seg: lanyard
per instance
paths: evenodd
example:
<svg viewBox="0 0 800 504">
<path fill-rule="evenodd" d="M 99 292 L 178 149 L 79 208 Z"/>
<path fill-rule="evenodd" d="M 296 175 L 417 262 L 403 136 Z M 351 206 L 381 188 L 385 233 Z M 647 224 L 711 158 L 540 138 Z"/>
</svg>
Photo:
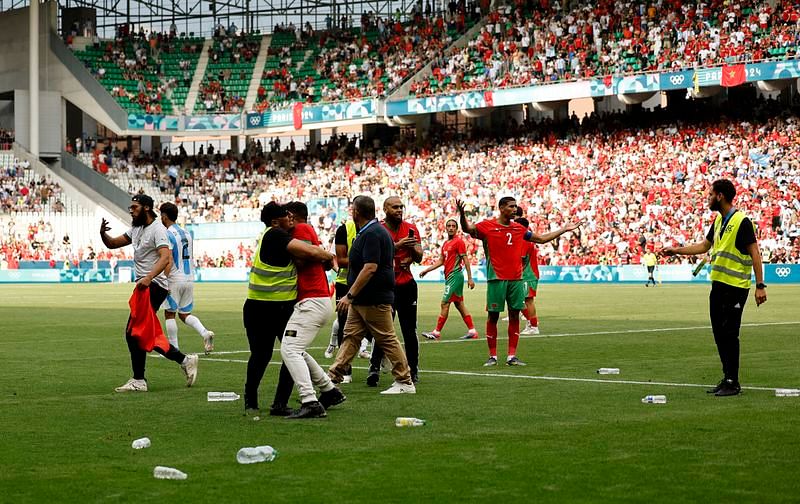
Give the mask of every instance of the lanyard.
<svg viewBox="0 0 800 504">
<path fill-rule="evenodd" d="M 357 234 L 360 234 L 370 226 L 375 223 L 377 222 L 377 218 L 370 221 L 366 224 L 359 230 Z"/>
<path fill-rule="evenodd" d="M 724 233 L 726 229 L 726 226 L 729 221 L 732 217 L 736 210 L 735 208 L 731 208 L 729 212 L 723 217 L 722 223 L 720 229 L 720 239 Z"/>
</svg>

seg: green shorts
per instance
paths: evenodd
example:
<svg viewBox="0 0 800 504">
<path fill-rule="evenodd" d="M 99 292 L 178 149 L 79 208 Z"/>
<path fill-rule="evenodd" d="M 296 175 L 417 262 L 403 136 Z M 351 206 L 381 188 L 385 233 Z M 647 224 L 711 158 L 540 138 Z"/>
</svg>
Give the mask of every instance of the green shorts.
<svg viewBox="0 0 800 504">
<path fill-rule="evenodd" d="M 445 287 L 442 299 L 443 303 L 459 302 L 463 301 L 464 277 L 462 272 L 458 271 L 450 274 L 446 279 L 445 283 Z"/>
<path fill-rule="evenodd" d="M 536 296 L 536 292 L 538 287 L 538 280 L 534 277 L 530 279 L 524 279 L 525 287 L 526 299 L 532 298 Z"/>
<path fill-rule="evenodd" d="M 486 312 L 500 312 L 505 311 L 505 304 L 508 303 L 508 309 L 521 310 L 525 307 L 526 285 L 523 280 L 492 280 L 487 282 L 487 299 Z"/>
</svg>

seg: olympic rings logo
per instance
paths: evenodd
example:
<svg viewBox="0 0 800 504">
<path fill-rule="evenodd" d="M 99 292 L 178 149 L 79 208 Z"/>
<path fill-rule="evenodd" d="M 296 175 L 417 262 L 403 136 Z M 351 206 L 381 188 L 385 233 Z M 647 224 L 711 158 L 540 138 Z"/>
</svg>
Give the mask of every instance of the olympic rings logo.
<svg viewBox="0 0 800 504">
<path fill-rule="evenodd" d="M 787 267 L 779 267 L 775 269 L 775 271 L 776 275 L 781 278 L 785 278 L 789 276 L 791 273 L 791 268 Z"/>
<path fill-rule="evenodd" d="M 249 119 L 250 124 L 253 126 L 254 126 L 258 125 L 261 121 L 261 116 L 255 115 L 257 116 L 251 116 Z"/>
<path fill-rule="evenodd" d="M 671 84 L 676 86 L 681 84 L 684 82 L 685 78 L 683 74 L 679 74 L 677 75 L 673 75 L 669 77 Z"/>
</svg>

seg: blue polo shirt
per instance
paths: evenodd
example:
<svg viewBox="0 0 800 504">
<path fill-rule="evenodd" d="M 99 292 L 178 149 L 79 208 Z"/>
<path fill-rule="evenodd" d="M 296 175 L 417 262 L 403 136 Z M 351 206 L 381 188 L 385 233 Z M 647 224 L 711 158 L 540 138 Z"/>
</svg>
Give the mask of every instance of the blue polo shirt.
<svg viewBox="0 0 800 504">
<path fill-rule="evenodd" d="M 348 285 L 352 285 L 366 263 L 377 263 L 377 270 L 367 284 L 354 298 L 353 305 L 369 305 L 390 304 L 394 303 L 394 289 L 395 285 L 394 266 L 394 244 L 387 230 L 375 220 L 366 224 L 358 233 L 349 250 Z"/>
</svg>

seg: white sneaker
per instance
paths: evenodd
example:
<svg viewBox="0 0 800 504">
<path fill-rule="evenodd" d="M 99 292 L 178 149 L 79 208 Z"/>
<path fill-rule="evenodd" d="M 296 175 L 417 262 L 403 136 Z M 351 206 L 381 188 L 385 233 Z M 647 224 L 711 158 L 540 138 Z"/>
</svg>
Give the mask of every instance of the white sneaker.
<svg viewBox="0 0 800 504">
<path fill-rule="evenodd" d="M 206 331 L 206 334 L 203 336 L 205 353 L 208 354 L 214 350 L 214 341 L 215 333 L 212 331 Z"/>
<path fill-rule="evenodd" d="M 131 378 L 126 383 L 119 387 L 115 388 L 115 392 L 147 392 L 148 388 L 146 380 L 143 379 L 141 380 Z"/>
<path fill-rule="evenodd" d="M 336 349 L 336 345 L 330 344 L 327 348 L 324 353 L 324 357 L 328 359 L 332 358 L 334 356 Z"/>
<path fill-rule="evenodd" d="M 352 383 L 352 375 L 344 375 L 341 383 L 346 384 Z"/>
<path fill-rule="evenodd" d="M 369 359 L 371 356 L 370 352 L 369 352 L 365 350 L 359 352 L 358 357 L 362 359 Z"/>
<path fill-rule="evenodd" d="M 506 316 L 501 319 L 502 321 L 507 322 L 509 321 L 509 318 L 510 317 Z"/>
<path fill-rule="evenodd" d="M 520 333 L 520 334 L 525 335 L 534 335 L 539 334 L 539 328 L 535 326 L 531 326 L 529 322 L 528 324 Z"/>
<path fill-rule="evenodd" d="M 196 354 L 187 355 L 187 359 L 185 364 L 180 364 L 186 378 L 187 387 L 190 387 L 196 382 L 198 366 L 199 359 Z"/>
<path fill-rule="evenodd" d="M 405 384 L 394 381 L 392 385 L 387 389 L 379 393 L 385 395 L 410 394 L 416 394 L 416 387 L 412 384 Z"/>
</svg>

